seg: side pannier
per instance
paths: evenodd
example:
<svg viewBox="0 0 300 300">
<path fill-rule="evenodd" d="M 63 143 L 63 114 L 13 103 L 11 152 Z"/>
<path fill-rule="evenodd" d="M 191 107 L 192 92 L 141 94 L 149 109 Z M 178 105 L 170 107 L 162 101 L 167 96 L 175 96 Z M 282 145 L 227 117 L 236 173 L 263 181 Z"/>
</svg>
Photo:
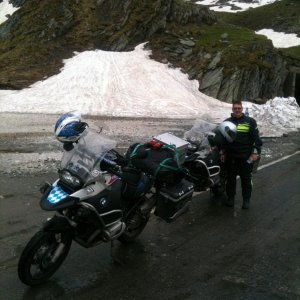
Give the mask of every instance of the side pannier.
<svg viewBox="0 0 300 300">
<path fill-rule="evenodd" d="M 193 192 L 194 191 L 193 184 L 183 178 L 181 181 L 175 184 L 171 185 L 167 185 L 159 191 L 156 207 L 154 214 L 167 222 L 171 222 L 187 211 L 192 198 Z"/>
</svg>

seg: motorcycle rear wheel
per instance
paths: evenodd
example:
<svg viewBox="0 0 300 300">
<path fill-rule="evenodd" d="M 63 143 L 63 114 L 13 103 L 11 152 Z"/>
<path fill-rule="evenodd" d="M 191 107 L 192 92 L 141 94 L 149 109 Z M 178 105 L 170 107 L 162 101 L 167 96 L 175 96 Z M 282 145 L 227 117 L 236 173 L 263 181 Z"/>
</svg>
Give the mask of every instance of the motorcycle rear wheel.
<svg viewBox="0 0 300 300">
<path fill-rule="evenodd" d="M 125 223 L 126 223 L 126 229 L 118 239 L 121 242 L 125 244 L 133 242 L 137 237 L 144 229 L 149 220 L 149 216 L 144 216 L 139 213 L 140 212 L 135 212 L 129 217 Z"/>
<path fill-rule="evenodd" d="M 219 197 L 223 196 L 225 192 L 223 187 L 221 186 L 214 186 L 212 187 L 211 188 L 211 192 L 215 197 Z"/>
<path fill-rule="evenodd" d="M 67 255 L 70 249 L 73 238 L 64 236 L 64 247 L 58 257 L 53 261 L 52 260 L 56 251 L 60 245 L 62 245 L 61 241 L 63 233 L 48 232 L 41 230 L 34 235 L 26 246 L 21 255 L 18 266 L 18 274 L 20 279 L 23 283 L 27 285 L 32 286 L 40 284 L 44 282 L 51 277 L 60 266 L 63 262 Z"/>
</svg>

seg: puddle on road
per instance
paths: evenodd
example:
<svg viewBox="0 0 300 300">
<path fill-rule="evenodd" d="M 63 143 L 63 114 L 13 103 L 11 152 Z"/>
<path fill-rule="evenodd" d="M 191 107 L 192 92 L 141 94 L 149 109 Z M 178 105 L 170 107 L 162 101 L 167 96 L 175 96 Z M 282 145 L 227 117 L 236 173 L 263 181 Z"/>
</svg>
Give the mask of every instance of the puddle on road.
<svg viewBox="0 0 300 300">
<path fill-rule="evenodd" d="M 6 199 L 14 197 L 14 194 L 3 194 L 5 195 L 0 195 L 0 199 Z"/>
<path fill-rule="evenodd" d="M 44 284 L 40 286 L 32 287 L 28 288 L 23 295 L 23 300 L 35 300 L 46 299 L 53 300 L 61 297 L 65 294 L 65 290 L 58 284 L 54 281 L 49 281 Z"/>
</svg>

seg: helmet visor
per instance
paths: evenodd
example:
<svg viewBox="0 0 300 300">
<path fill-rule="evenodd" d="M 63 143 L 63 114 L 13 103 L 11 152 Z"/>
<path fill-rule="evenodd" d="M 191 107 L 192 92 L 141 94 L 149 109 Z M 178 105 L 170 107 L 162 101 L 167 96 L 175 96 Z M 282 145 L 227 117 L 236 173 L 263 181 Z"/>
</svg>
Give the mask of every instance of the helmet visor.
<svg viewBox="0 0 300 300">
<path fill-rule="evenodd" d="M 225 131 L 232 141 L 235 140 L 236 136 L 236 131 L 231 130 L 228 125 L 227 127 L 226 125 L 225 130 Z"/>
</svg>

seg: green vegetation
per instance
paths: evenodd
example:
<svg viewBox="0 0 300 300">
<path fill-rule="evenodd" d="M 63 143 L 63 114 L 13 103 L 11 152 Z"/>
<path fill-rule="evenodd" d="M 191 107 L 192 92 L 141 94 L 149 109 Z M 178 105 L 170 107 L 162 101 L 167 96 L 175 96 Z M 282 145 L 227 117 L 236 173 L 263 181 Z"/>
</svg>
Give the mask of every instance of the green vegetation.
<svg viewBox="0 0 300 300">
<path fill-rule="evenodd" d="M 160 49 L 176 49 L 180 39 L 185 39 L 188 32 L 190 37 L 196 43 L 192 50 L 193 54 L 178 63 L 178 58 L 174 57 L 172 50 L 170 53 L 166 52 L 165 57 L 176 66 L 188 70 L 191 65 L 199 64 L 205 67 L 207 62 L 202 59 L 196 59 L 198 53 L 203 53 L 199 56 L 203 58 L 204 52 L 214 56 L 219 52 L 222 53 L 219 65 L 224 67 L 224 72 L 229 73 L 237 68 L 244 68 L 249 69 L 258 67 L 269 68 L 273 67 L 264 60 L 264 56 L 268 53 L 276 51 L 272 46 L 272 42 L 262 35 L 256 35 L 252 30 L 225 23 L 214 24 L 213 26 L 206 25 L 188 24 L 179 28 L 173 22 L 167 26 L 168 35 L 162 34 L 156 34 L 151 40 L 151 49 L 153 49 L 153 55 L 156 59 L 160 60 L 164 58 Z"/>
<path fill-rule="evenodd" d="M 216 13 L 221 21 L 232 24 L 239 26 L 248 28 L 255 31 L 265 28 L 271 28 L 276 31 L 281 32 L 292 33 L 296 33 L 300 37 L 300 0 L 283 0 L 281 1 L 277 1 L 269 5 L 262 6 L 254 9 L 250 9 L 246 11 L 234 14 L 230 13 Z M 282 49 L 282 53 L 290 57 L 300 60 L 300 46 L 289 49 Z"/>
<path fill-rule="evenodd" d="M 118 47 L 123 51 L 128 46 L 137 44 L 144 41 L 147 27 L 147 23 L 155 22 L 155 17 L 159 14 L 162 4 L 161 0 L 149 1 L 140 1 L 136 0 L 128 1 L 121 0 L 115 1 L 105 1 L 99 6 L 95 0 L 78 1 L 68 0 L 64 1 L 56 0 L 31 0 L 26 2 L 16 14 L 14 21 L 7 32 L 7 36 L 0 37 L 0 84 L 12 87 L 22 87 L 35 82 L 46 76 L 50 76 L 58 72 L 62 65 L 62 60 L 72 56 L 74 51 L 83 51 L 97 48 L 106 50 Z M 6 25 L 1 24 L 0 29 Z"/>
<path fill-rule="evenodd" d="M 216 46 L 216 42 L 220 47 L 224 47 L 224 43 L 221 42 L 221 38 L 222 34 L 226 33 L 227 37 L 225 39 L 225 44 L 227 43 L 231 45 L 241 45 L 239 46 L 247 45 L 258 42 L 263 42 L 266 40 L 263 37 L 255 34 L 250 30 L 246 28 L 239 27 L 228 24 L 218 24 L 211 26 L 203 25 L 197 30 L 199 34 L 199 38 L 198 42 L 204 46 Z"/>
<path fill-rule="evenodd" d="M 125 36 L 128 40 L 142 39 L 144 38 L 146 26 L 149 23 L 153 22 L 153 18 L 154 19 L 161 13 L 160 10 L 161 1 L 156 0 L 148 1 L 133 0 L 130 4 L 126 9 L 126 11 L 122 10 L 117 11 L 113 11 L 112 18 L 113 24 L 118 24 L 114 31 L 114 34 L 109 37 L 110 41 L 113 42 Z M 123 26 L 118 25 L 121 23 Z"/>
<path fill-rule="evenodd" d="M 228 69 L 237 67 L 252 68 L 254 64 L 266 67 L 266 64 L 263 62 L 262 57 L 265 53 L 271 49 L 271 43 L 265 37 L 257 35 L 248 29 L 226 24 L 218 24 L 214 26 L 201 26 L 200 35 L 197 45 L 199 48 L 204 47 L 206 53 L 222 52 L 222 58 L 221 65 Z M 225 34 L 226 38 L 221 37 Z"/>
<path fill-rule="evenodd" d="M 218 12 L 216 13 L 220 19 L 227 23 L 234 24 L 239 26 L 246 27 L 253 30 L 258 30 L 264 28 L 272 28 L 276 30 L 277 27 L 281 31 L 289 32 L 292 28 L 297 30 L 293 33 L 300 33 L 300 0 L 280 0 L 282 1 L 277 1 L 271 4 L 262 6 L 257 8 L 237 13 L 224 13 Z"/>
<path fill-rule="evenodd" d="M 296 46 L 296 47 L 287 48 L 283 49 L 281 49 L 283 53 L 287 56 L 291 57 L 292 58 L 297 58 L 300 62 L 300 46 Z"/>
</svg>

